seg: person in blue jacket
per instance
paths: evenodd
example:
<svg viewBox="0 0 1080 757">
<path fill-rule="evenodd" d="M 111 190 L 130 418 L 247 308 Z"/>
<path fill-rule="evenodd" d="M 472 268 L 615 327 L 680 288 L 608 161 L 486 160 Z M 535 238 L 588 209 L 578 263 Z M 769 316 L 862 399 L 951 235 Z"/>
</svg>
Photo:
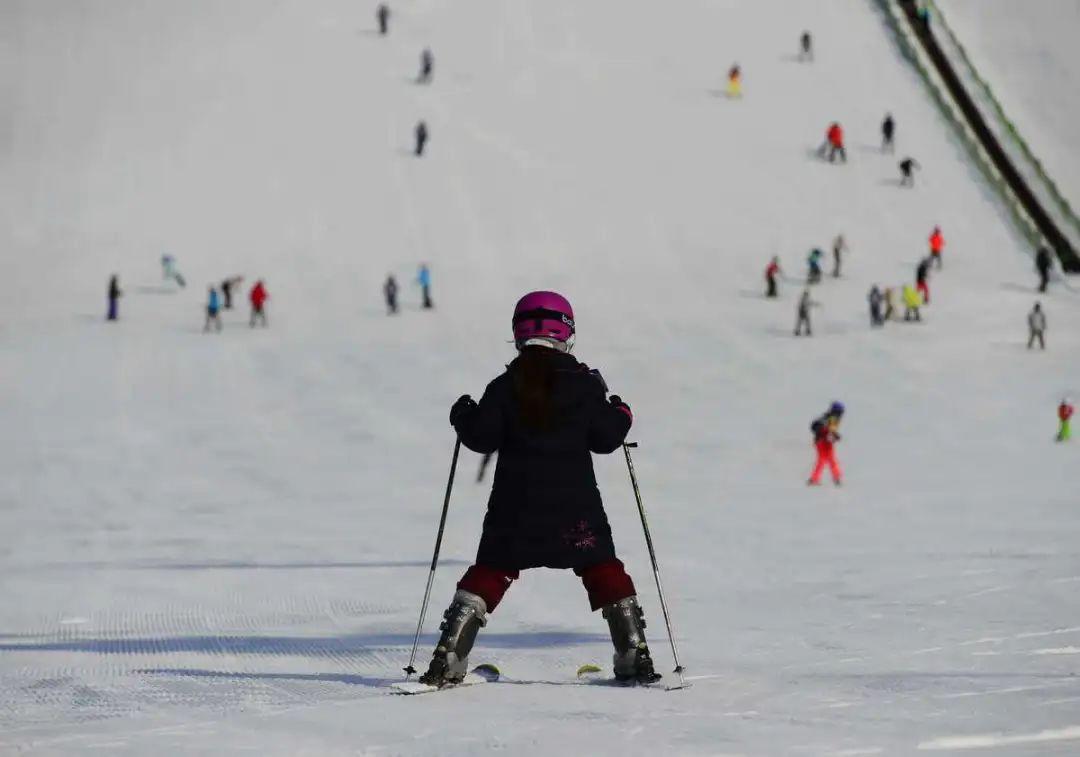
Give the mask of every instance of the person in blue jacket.
<svg viewBox="0 0 1080 757">
<path fill-rule="evenodd" d="M 219 295 L 217 289 L 210 285 L 208 296 L 206 321 L 204 327 L 204 332 L 209 332 L 212 324 L 219 333 L 222 329 L 222 322 L 220 316 L 220 304 Z"/>
<path fill-rule="evenodd" d="M 422 292 L 422 308 L 429 309 L 433 308 L 433 303 L 431 297 L 431 273 L 426 263 L 420 265 L 416 281 L 420 285 Z"/>
</svg>

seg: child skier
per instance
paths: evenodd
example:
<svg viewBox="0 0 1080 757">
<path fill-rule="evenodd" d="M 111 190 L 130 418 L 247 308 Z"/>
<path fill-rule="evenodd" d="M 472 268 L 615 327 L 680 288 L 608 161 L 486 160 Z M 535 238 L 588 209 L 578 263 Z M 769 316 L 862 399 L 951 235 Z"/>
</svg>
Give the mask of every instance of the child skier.
<svg viewBox="0 0 1080 757">
<path fill-rule="evenodd" d="M 765 277 L 767 286 L 766 297 L 773 298 L 777 297 L 777 277 L 782 275 L 778 257 L 774 256 L 767 267 L 765 273 Z"/>
<path fill-rule="evenodd" d="M 1039 275 L 1040 279 L 1038 290 L 1041 294 L 1045 292 L 1048 285 L 1050 273 L 1052 269 L 1052 258 L 1049 250 L 1045 245 L 1039 247 L 1036 253 L 1035 258 L 1036 269 Z"/>
<path fill-rule="evenodd" d="M 804 31 L 800 37 L 800 52 L 798 58 L 799 61 L 813 61 L 812 39 L 810 31 Z"/>
<path fill-rule="evenodd" d="M 929 241 L 930 257 L 937 268 L 941 270 L 942 264 L 942 253 L 945 242 L 943 235 L 939 226 L 935 226 L 928 240 Z"/>
<path fill-rule="evenodd" d="M 390 8 L 384 3 L 380 3 L 376 11 L 376 16 L 379 29 L 379 34 L 385 36 L 388 32 L 388 26 L 390 14 Z"/>
<path fill-rule="evenodd" d="M 232 310 L 232 299 L 233 289 L 239 286 L 243 279 L 243 276 L 233 276 L 222 281 L 221 288 L 223 299 L 223 305 L 224 309 Z"/>
<path fill-rule="evenodd" d="M 213 286 L 209 286 L 206 314 L 206 320 L 204 326 L 204 333 L 209 332 L 213 323 L 217 332 L 221 332 L 223 327 L 220 315 L 220 304 L 218 292 Z"/>
<path fill-rule="evenodd" d="M 615 650 L 614 669 L 616 679 L 646 683 L 658 680 L 644 635 L 645 622 L 632 580 L 617 557 L 593 469 L 592 454 L 608 454 L 619 448 L 632 424 L 632 411 L 616 394 L 605 400 L 607 388 L 597 371 L 591 371 L 570 354 L 575 333 L 573 312 L 568 300 L 553 292 L 533 292 L 519 299 L 511 322 L 518 355 L 487 387 L 478 405 L 468 394 L 455 401 L 449 416 L 462 444 L 478 453 L 500 452 L 475 564 L 466 571 L 444 616 L 441 635 L 422 683 L 438 686 L 460 682 L 467 672 L 467 658 L 477 635 L 521 570 L 539 567 L 573 570 L 583 581 L 593 610 L 603 611 Z"/>
<path fill-rule="evenodd" d="M 842 485 L 842 471 L 836 459 L 834 445 L 841 438 L 837 430 L 845 409 L 843 404 L 839 402 L 833 402 L 829 409 L 824 415 L 813 421 L 811 425 L 817 457 L 812 473 L 807 483 L 813 486 L 819 485 L 822 472 L 827 464 L 834 482 L 838 486 Z"/>
<path fill-rule="evenodd" d="M 420 285 L 422 294 L 422 307 L 425 309 L 433 309 L 433 302 L 431 296 L 431 274 L 427 264 L 421 264 L 418 271 L 416 282 Z"/>
<path fill-rule="evenodd" d="M 267 317 L 264 308 L 266 301 L 270 299 L 262 280 L 258 280 L 252 289 L 249 296 L 252 309 L 249 327 L 254 328 L 257 321 L 261 321 L 263 327 L 268 327 Z"/>
<path fill-rule="evenodd" d="M 182 288 L 186 286 L 186 282 L 184 278 L 175 267 L 175 259 L 172 255 L 166 254 L 161 259 L 163 278 L 168 281 L 169 280 L 175 281 L 178 286 Z"/>
<path fill-rule="evenodd" d="M 1047 323 L 1045 314 L 1042 310 L 1040 302 L 1036 302 L 1032 310 L 1028 316 L 1029 334 L 1028 349 L 1032 349 L 1036 340 L 1039 342 L 1040 349 L 1045 350 L 1045 342 L 1044 333 L 1046 329 Z"/>
<path fill-rule="evenodd" d="M 809 290 L 805 288 L 797 304 L 797 321 L 794 333 L 796 337 L 801 336 L 805 325 L 806 336 L 812 336 L 810 313 L 811 308 L 817 304 L 811 300 Z"/>
<path fill-rule="evenodd" d="M 1062 399 L 1058 409 L 1059 427 L 1059 431 L 1055 441 L 1061 442 L 1069 440 L 1071 436 L 1070 422 L 1074 409 L 1068 397 Z"/>
<path fill-rule="evenodd" d="M 738 98 L 742 96 L 741 77 L 741 71 L 740 66 L 736 63 L 731 68 L 728 73 L 727 97 L 732 98 Z"/>
<path fill-rule="evenodd" d="M 846 150 L 844 144 L 844 139 L 843 130 L 839 123 L 835 122 L 829 126 L 826 136 L 829 148 L 827 160 L 834 163 L 837 156 L 841 158 L 842 162 L 846 163 Z"/>
<path fill-rule="evenodd" d="M 908 284 L 903 286 L 902 296 L 905 307 L 904 321 L 921 321 L 920 308 L 923 303 L 922 297 L 917 289 Z"/>
<path fill-rule="evenodd" d="M 822 253 L 820 249 L 814 248 L 809 254 L 807 259 L 808 269 L 807 284 L 816 284 L 820 282 L 822 272 L 821 267 L 821 261 Z"/>
<path fill-rule="evenodd" d="M 900 186 L 906 186 L 913 187 L 914 183 L 913 174 L 914 169 L 921 169 L 921 167 L 915 159 L 910 157 L 907 157 L 899 162 L 898 166 L 901 173 Z"/>
<path fill-rule="evenodd" d="M 384 284 L 383 291 L 387 307 L 388 314 L 392 315 L 398 313 L 397 295 L 398 297 L 398 285 L 394 276 L 389 274 Z"/>
<path fill-rule="evenodd" d="M 118 319 L 118 303 L 119 299 L 122 295 L 118 282 L 118 275 L 112 275 L 109 282 L 107 294 L 108 300 L 107 320 L 114 321 Z"/>
<path fill-rule="evenodd" d="M 932 260 L 929 256 L 920 261 L 916 269 L 916 288 L 922 296 L 922 303 L 930 305 L 930 295 L 928 285 L 929 270 Z"/>
<path fill-rule="evenodd" d="M 895 306 L 894 289 L 890 287 L 886 287 L 884 291 L 884 297 L 885 311 L 882 317 L 882 322 L 884 322 L 892 319 L 896 310 Z"/>
<path fill-rule="evenodd" d="M 418 77 L 417 82 L 421 84 L 427 84 L 431 82 L 433 71 L 434 58 L 430 48 L 425 48 L 421 54 L 421 65 Z"/>
<path fill-rule="evenodd" d="M 881 312 L 881 306 L 885 298 L 883 296 L 878 286 L 874 283 L 868 295 L 868 300 L 870 311 L 870 319 L 872 327 L 878 327 L 884 325 L 884 319 Z"/>
<path fill-rule="evenodd" d="M 833 254 L 833 260 L 834 264 L 832 274 L 833 278 L 839 278 L 841 274 L 842 255 L 848 249 L 843 235 L 840 234 L 834 239 L 832 248 Z"/>
<path fill-rule="evenodd" d="M 415 149 L 414 153 L 416 157 L 422 157 L 428 138 L 428 128 L 425 121 L 421 120 L 417 124 L 415 128 Z"/>
</svg>

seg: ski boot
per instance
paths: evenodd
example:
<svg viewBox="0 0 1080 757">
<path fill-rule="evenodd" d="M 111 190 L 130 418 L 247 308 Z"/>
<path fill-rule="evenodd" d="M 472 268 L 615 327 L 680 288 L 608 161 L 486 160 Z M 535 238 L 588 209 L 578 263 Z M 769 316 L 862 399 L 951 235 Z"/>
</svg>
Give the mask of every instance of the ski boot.
<svg viewBox="0 0 1080 757">
<path fill-rule="evenodd" d="M 455 594 L 451 604 L 444 614 L 444 620 L 440 627 L 442 633 L 428 669 L 418 680 L 422 683 L 440 688 L 446 685 L 460 683 L 468 672 L 467 659 L 479 630 L 487 621 L 486 604 L 480 596 L 459 589 Z"/>
<path fill-rule="evenodd" d="M 635 595 L 631 596 L 602 608 L 602 615 L 607 620 L 613 644 L 615 648 L 614 663 L 614 672 L 616 680 L 623 682 L 651 683 L 660 679 L 661 675 L 655 671 L 644 635 L 645 623 L 642 610 Z"/>
</svg>

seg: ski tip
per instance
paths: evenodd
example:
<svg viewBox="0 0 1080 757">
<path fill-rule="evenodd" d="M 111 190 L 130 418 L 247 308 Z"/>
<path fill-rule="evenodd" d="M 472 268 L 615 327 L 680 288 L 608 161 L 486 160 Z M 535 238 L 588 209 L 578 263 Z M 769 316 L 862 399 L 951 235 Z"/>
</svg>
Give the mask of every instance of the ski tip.
<svg viewBox="0 0 1080 757">
<path fill-rule="evenodd" d="M 576 673 L 576 677 L 580 678 L 601 673 L 602 669 L 598 666 L 594 664 L 584 664 L 579 667 Z"/>
<path fill-rule="evenodd" d="M 500 671 L 494 664 L 484 663 L 473 668 L 471 672 L 483 678 L 489 682 L 497 681 L 501 675 Z"/>
</svg>

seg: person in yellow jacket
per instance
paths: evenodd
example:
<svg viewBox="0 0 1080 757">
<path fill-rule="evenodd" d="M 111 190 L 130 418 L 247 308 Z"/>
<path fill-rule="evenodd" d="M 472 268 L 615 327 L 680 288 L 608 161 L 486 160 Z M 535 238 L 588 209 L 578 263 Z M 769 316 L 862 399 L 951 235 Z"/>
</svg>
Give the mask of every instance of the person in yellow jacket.
<svg viewBox="0 0 1080 757">
<path fill-rule="evenodd" d="M 731 68 L 728 75 L 727 96 L 730 98 L 738 98 L 742 96 L 741 77 L 741 71 L 740 66 L 736 63 Z"/>
<path fill-rule="evenodd" d="M 903 286 L 902 296 L 905 307 L 904 321 L 908 321 L 912 320 L 921 321 L 920 311 L 919 309 L 923 303 L 920 293 L 910 283 Z"/>
</svg>

